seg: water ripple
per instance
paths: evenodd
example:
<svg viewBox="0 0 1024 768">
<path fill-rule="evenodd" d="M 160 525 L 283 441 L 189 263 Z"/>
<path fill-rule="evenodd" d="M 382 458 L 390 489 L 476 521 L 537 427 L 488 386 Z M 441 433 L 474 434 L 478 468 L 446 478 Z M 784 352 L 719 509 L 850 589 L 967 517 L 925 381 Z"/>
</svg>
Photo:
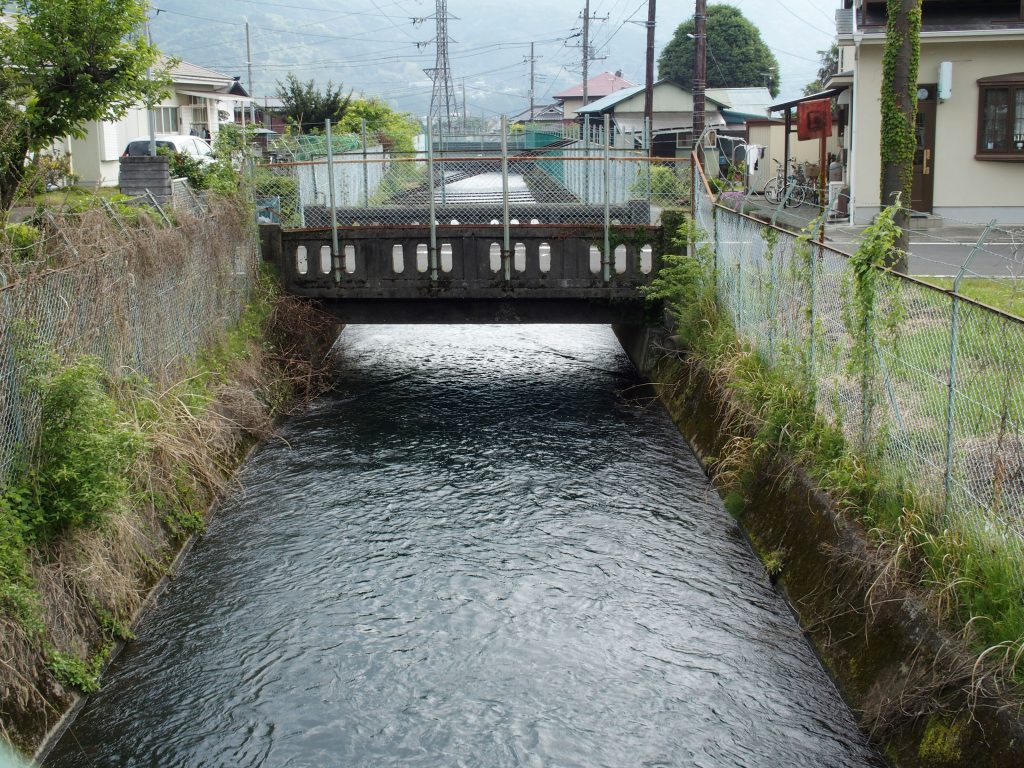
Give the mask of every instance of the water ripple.
<svg viewBox="0 0 1024 768">
<path fill-rule="evenodd" d="M 55 766 L 741 766 L 882 766 L 866 745 L 848 711 L 665 413 L 636 396 L 639 381 L 606 327 L 350 327 L 343 336 L 347 360 L 338 372 L 342 390 L 282 425 L 282 438 L 262 445 L 241 473 L 245 490 L 223 504 L 173 584 L 46 765 Z"/>
</svg>

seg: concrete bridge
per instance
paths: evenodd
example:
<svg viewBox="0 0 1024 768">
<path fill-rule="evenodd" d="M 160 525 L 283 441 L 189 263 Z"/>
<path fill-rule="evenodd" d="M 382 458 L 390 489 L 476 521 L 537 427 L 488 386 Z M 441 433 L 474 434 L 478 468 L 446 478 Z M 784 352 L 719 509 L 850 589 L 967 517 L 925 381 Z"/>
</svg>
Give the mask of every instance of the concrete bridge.
<svg viewBox="0 0 1024 768">
<path fill-rule="evenodd" d="M 642 289 L 652 281 L 660 266 L 663 249 L 662 227 L 652 224 L 651 166 L 653 159 L 638 151 L 562 138 L 537 148 L 509 151 L 506 139 L 491 137 L 500 154 L 484 148 L 472 153 L 436 155 L 429 136 L 426 151 L 415 156 L 353 153 L 320 161 L 269 165 L 259 170 L 259 195 L 265 195 L 270 218 L 281 223 L 262 225 L 264 258 L 278 265 L 285 291 L 315 299 L 346 323 L 473 322 L 561 322 L 642 324 L 647 309 Z"/>
<path fill-rule="evenodd" d="M 509 227 L 509 248 L 504 247 L 503 225 L 439 225 L 432 234 L 430 226 L 377 226 L 339 227 L 336 257 L 331 229 L 285 230 L 275 225 L 260 226 L 264 258 L 277 266 L 285 292 L 319 300 L 323 308 L 348 323 L 535 323 L 556 322 L 642 324 L 647 311 L 641 288 L 650 283 L 660 265 L 662 242 L 661 227 L 638 225 L 613 227 L 609 233 L 609 256 L 604 256 L 604 228 L 600 225 L 530 225 Z"/>
</svg>

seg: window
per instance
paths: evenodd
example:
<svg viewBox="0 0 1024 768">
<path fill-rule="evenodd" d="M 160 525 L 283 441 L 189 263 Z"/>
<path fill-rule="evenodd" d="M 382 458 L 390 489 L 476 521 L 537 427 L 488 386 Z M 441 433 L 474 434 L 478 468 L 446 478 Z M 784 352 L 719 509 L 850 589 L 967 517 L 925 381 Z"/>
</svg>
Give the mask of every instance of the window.
<svg viewBox="0 0 1024 768">
<path fill-rule="evenodd" d="M 153 110 L 155 118 L 155 128 L 157 133 L 161 133 L 174 134 L 178 133 L 178 107 L 158 107 Z"/>
<path fill-rule="evenodd" d="M 1009 161 L 1024 162 L 1024 72 L 979 79 L 979 118 L 977 151 L 976 158 L 980 160 Z"/>
</svg>

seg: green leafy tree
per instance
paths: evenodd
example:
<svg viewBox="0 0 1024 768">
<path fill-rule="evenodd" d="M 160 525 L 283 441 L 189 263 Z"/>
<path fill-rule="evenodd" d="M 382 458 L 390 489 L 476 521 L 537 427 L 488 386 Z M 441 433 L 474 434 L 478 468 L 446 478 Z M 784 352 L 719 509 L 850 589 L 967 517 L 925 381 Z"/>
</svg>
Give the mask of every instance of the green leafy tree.
<svg viewBox="0 0 1024 768">
<path fill-rule="evenodd" d="M 13 202 L 26 172 L 26 157 L 67 136 L 84 137 L 88 121 L 121 119 L 133 105 L 157 101 L 166 91 L 167 79 L 163 74 L 151 80 L 147 76 L 147 68 L 157 63 L 157 52 L 139 32 L 145 23 L 148 6 L 147 0 L 18 0 L 6 4 L 13 16 L 13 23 L 0 27 L 0 209 L 7 210 Z"/>
<path fill-rule="evenodd" d="M 360 134 L 362 126 L 362 120 L 366 120 L 367 137 L 379 141 L 388 152 L 410 153 L 414 151 L 413 139 L 420 131 L 420 124 L 408 113 L 394 111 L 387 104 L 377 97 L 363 98 L 351 100 L 344 117 L 339 123 L 339 130 L 350 133 Z"/>
<path fill-rule="evenodd" d="M 288 74 L 283 83 L 279 81 L 277 94 L 283 103 L 282 111 L 286 120 L 299 133 L 310 131 L 318 131 L 328 119 L 334 124 L 341 123 L 349 108 L 352 100 L 352 94 L 343 95 L 343 85 L 336 86 L 330 80 L 323 91 L 319 90 L 312 79 L 303 83 L 292 74 Z"/>
<path fill-rule="evenodd" d="M 779 93 L 778 61 L 761 38 L 759 30 L 736 7 L 720 4 L 708 6 L 706 26 L 708 58 L 707 73 L 707 87 L 748 87 L 767 86 L 774 97 Z M 695 23 L 692 17 L 677 27 L 672 39 L 664 48 L 659 58 L 659 77 L 673 79 L 688 86 L 694 78 L 695 42 L 690 36 L 695 33 Z"/>
<path fill-rule="evenodd" d="M 805 96 L 817 93 L 823 90 L 827 81 L 838 72 L 839 60 L 839 48 L 837 43 L 833 43 L 828 50 L 820 50 L 817 52 L 820 58 L 820 66 L 815 80 L 805 86 L 803 90 Z"/>
</svg>

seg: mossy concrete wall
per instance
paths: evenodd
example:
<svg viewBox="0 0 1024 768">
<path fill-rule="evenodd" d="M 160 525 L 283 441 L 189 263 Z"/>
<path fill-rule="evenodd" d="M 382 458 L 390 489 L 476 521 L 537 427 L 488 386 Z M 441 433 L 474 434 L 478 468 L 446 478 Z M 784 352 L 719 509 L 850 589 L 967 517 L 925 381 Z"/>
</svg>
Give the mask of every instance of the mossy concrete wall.
<svg viewBox="0 0 1024 768">
<path fill-rule="evenodd" d="M 973 686 L 975 657 L 960 639 L 940 629 L 925 599 L 889 582 L 875 544 L 860 526 L 843 518 L 806 474 L 780 454 L 752 468 L 753 478 L 742 499 L 731 498 L 729 506 L 763 560 L 769 553 L 782 564 L 777 584 L 792 605 L 806 633 L 876 746 L 899 768 L 1005 768 L 1024 766 L 1024 728 L 1015 702 L 977 694 Z M 617 336 L 638 370 L 655 384 L 666 408 L 703 463 L 724 453 L 730 440 L 750 436 L 735 426 L 737 405 L 727 389 L 712 380 L 700 364 L 676 349 L 665 329 L 616 327 Z"/>
</svg>

